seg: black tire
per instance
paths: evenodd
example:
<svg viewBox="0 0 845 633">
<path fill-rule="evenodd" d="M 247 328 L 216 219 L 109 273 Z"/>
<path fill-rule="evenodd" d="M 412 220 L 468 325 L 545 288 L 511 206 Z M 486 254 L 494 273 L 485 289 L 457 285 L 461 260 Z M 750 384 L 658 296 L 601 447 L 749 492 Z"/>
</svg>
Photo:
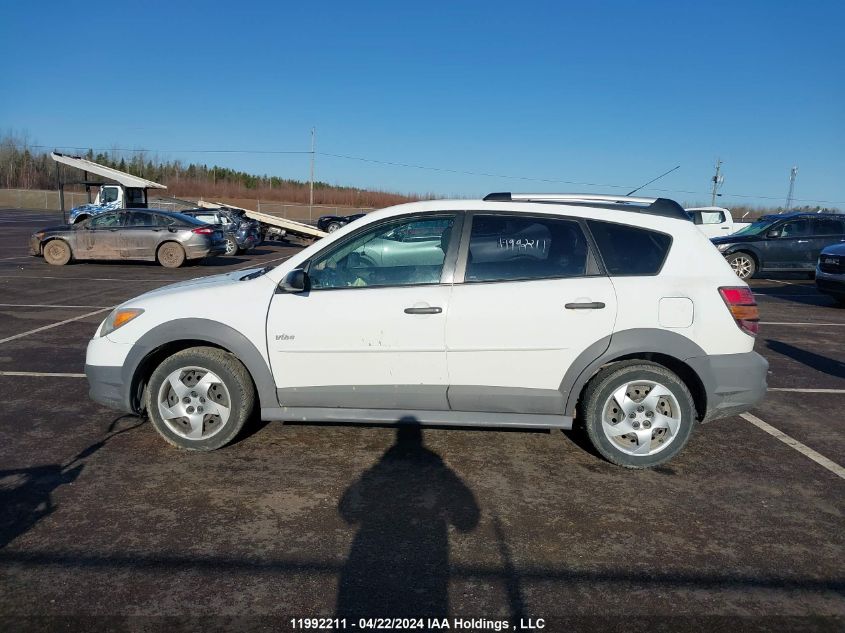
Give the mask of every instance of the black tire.
<svg viewBox="0 0 845 633">
<path fill-rule="evenodd" d="M 740 251 L 728 255 L 726 259 L 740 279 L 749 279 L 754 276 L 757 270 L 757 263 L 754 257 L 750 254 L 746 252 Z"/>
<path fill-rule="evenodd" d="M 166 242 L 159 247 L 157 254 L 157 260 L 160 265 L 167 268 L 179 268 L 184 264 L 186 257 L 185 251 L 181 245 L 175 242 Z"/>
<path fill-rule="evenodd" d="M 255 392 L 254 385 L 248 372 L 244 366 L 233 354 L 216 348 L 206 347 L 194 347 L 179 352 L 167 358 L 152 372 L 145 395 L 145 403 L 147 414 L 156 430 L 167 442 L 181 449 L 195 451 L 212 451 L 227 445 L 236 437 L 251 414 L 255 404 Z M 212 433 L 209 437 L 191 439 L 178 434 L 171 426 L 178 427 L 174 422 L 167 423 L 160 412 L 158 400 L 164 383 L 172 373 L 183 368 L 198 368 L 212 372 L 220 379 L 225 388 L 230 411 L 228 419 L 218 427 L 212 429 L 213 421 L 203 422 L 203 428 Z M 206 414 L 206 418 L 214 417 Z"/>
<path fill-rule="evenodd" d="M 326 232 L 329 233 L 335 232 L 343 226 L 341 223 L 337 222 L 330 222 L 326 228 Z"/>
<path fill-rule="evenodd" d="M 59 266 L 68 264 L 72 258 L 72 251 L 69 245 L 61 239 L 54 239 L 46 243 L 42 249 L 42 253 L 45 261 L 49 264 Z"/>
<path fill-rule="evenodd" d="M 234 237 L 227 236 L 226 241 L 226 247 L 225 256 L 235 256 L 239 254 L 241 250 L 238 246 L 236 241 Z"/>
<path fill-rule="evenodd" d="M 696 420 L 696 410 L 692 395 L 683 381 L 673 372 L 661 365 L 639 360 L 631 360 L 614 364 L 601 371 L 589 382 L 579 409 L 589 438 L 594 448 L 608 461 L 627 468 L 650 468 L 667 462 L 680 452 L 688 441 Z M 617 401 L 613 394 L 627 384 L 633 391 L 639 381 L 656 383 L 669 391 L 671 399 L 661 398 L 660 405 L 664 411 L 677 406 L 678 425 L 674 434 L 657 428 L 657 418 L 649 416 L 649 408 L 641 413 L 637 412 L 635 420 L 629 420 L 623 412 L 617 424 L 636 425 L 641 432 L 646 433 L 646 422 L 650 431 L 649 445 L 654 452 L 650 454 L 634 455 L 626 451 L 635 450 L 639 444 L 634 433 L 610 439 L 604 429 L 605 415 L 615 416 Z M 612 433 L 616 418 L 612 417 L 606 422 Z M 651 392 L 646 390 L 640 402 L 647 403 L 646 395 Z M 627 404 L 635 404 L 635 409 L 643 410 L 633 399 Z M 653 419 L 655 428 L 651 429 Z"/>
</svg>

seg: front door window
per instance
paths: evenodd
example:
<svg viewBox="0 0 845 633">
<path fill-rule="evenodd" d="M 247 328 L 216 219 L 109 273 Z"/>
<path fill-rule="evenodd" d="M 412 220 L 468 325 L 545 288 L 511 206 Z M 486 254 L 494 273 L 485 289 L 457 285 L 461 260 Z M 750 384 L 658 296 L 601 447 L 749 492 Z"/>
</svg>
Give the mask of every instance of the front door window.
<svg viewBox="0 0 845 633">
<path fill-rule="evenodd" d="M 446 252 L 450 243 L 455 215 L 445 215 L 434 217 L 400 219 L 379 224 L 331 248 L 313 260 L 308 271 L 313 290 L 372 287 L 439 284 Z"/>
</svg>

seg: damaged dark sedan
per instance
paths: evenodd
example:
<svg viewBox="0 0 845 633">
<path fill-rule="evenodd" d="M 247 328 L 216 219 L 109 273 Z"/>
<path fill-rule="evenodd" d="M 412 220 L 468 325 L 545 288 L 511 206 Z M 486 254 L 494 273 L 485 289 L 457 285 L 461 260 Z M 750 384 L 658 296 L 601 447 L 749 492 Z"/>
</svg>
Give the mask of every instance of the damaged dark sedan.
<svg viewBox="0 0 845 633">
<path fill-rule="evenodd" d="M 178 213 L 149 209 L 131 209 L 99 214 L 81 223 L 45 228 L 31 235 L 30 242 L 30 255 L 43 256 L 46 262 L 53 265 L 63 265 L 75 260 L 127 260 L 156 261 L 167 268 L 176 268 L 189 260 L 196 260 L 226 252 L 226 239 L 222 231 L 191 217 Z"/>
</svg>

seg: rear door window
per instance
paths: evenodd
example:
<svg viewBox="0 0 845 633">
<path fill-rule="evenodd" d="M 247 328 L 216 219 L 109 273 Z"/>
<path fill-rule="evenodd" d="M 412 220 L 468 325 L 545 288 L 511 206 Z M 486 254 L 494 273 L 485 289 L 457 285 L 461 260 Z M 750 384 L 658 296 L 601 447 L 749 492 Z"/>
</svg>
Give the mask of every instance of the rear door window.
<svg viewBox="0 0 845 633">
<path fill-rule="evenodd" d="M 155 214 L 155 221 L 157 226 L 166 227 L 172 226 L 176 224 L 176 221 L 173 217 L 161 214 Z"/>
<path fill-rule="evenodd" d="M 596 242 L 608 273 L 613 276 L 654 275 L 660 271 L 671 247 L 672 239 L 669 235 L 628 225 L 592 220 L 588 220 L 587 224 Z"/>
<path fill-rule="evenodd" d="M 150 227 L 155 225 L 155 216 L 148 212 L 132 212 L 129 216 L 126 226 L 129 227 Z"/>
<path fill-rule="evenodd" d="M 830 218 L 815 218 L 815 228 L 814 233 L 819 236 L 836 235 L 845 235 L 845 220 Z"/>
<path fill-rule="evenodd" d="M 505 215 L 479 215 L 473 216 L 465 278 L 464 282 L 482 282 L 541 279 L 584 276 L 587 270 L 588 250 L 586 238 L 579 224 L 572 220 L 554 218 Z"/>
</svg>

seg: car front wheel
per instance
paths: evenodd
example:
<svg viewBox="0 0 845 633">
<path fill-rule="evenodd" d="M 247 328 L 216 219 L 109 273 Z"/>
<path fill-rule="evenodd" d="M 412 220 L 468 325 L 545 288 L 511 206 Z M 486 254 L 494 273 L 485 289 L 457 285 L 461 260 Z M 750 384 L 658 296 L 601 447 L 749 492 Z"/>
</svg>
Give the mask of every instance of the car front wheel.
<svg viewBox="0 0 845 633">
<path fill-rule="evenodd" d="M 342 227 L 341 223 L 336 222 L 332 222 L 326 227 L 326 232 L 331 233 L 336 231 Z"/>
<path fill-rule="evenodd" d="M 48 242 L 43 248 L 43 257 L 48 264 L 55 265 L 66 265 L 72 259 L 72 252 L 70 246 L 62 240 L 55 239 Z"/>
<path fill-rule="evenodd" d="M 683 381 L 674 373 L 663 366 L 634 359 L 612 365 L 598 373 L 588 385 L 581 409 L 587 433 L 594 448 L 610 462 L 629 468 L 648 468 L 664 463 L 679 453 L 688 440 L 696 419 L 696 411 L 691 393 Z"/>
<path fill-rule="evenodd" d="M 744 252 L 740 252 L 728 255 L 727 260 L 738 277 L 742 279 L 749 279 L 756 273 L 756 262 L 752 256 Z"/>
<path fill-rule="evenodd" d="M 225 254 L 228 256 L 234 256 L 239 254 L 239 248 L 235 239 L 231 236 L 226 238 L 226 249 Z"/>
<path fill-rule="evenodd" d="M 234 355 L 216 348 L 194 347 L 174 354 L 161 363 L 151 375 L 146 394 L 146 409 L 153 426 L 170 443 L 185 450 L 208 451 L 222 447 L 234 439 L 254 408 L 254 387 L 247 370 Z"/>
</svg>

